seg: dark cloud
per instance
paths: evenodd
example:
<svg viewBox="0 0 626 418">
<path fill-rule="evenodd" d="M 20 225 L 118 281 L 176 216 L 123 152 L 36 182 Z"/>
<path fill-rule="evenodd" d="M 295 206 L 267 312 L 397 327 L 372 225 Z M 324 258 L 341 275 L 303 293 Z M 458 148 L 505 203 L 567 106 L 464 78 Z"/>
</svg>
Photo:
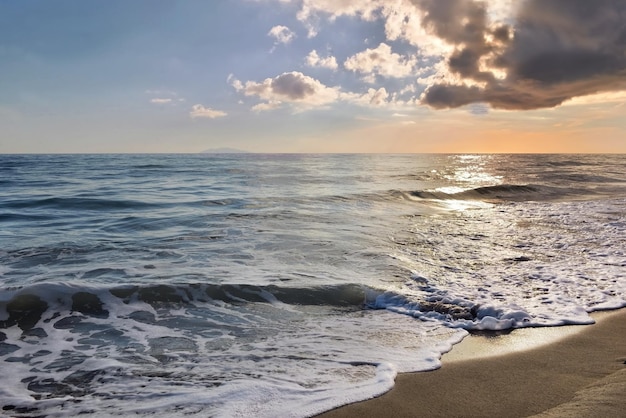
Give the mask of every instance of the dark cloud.
<svg viewBox="0 0 626 418">
<path fill-rule="evenodd" d="M 509 27 L 501 26 L 491 29 L 487 17 L 486 3 L 464 0 L 413 0 L 425 13 L 422 24 L 428 31 L 449 42 L 458 46 L 449 59 L 447 63 L 451 71 L 463 77 L 479 81 L 490 81 L 494 78 L 491 73 L 480 70 L 479 62 L 482 57 L 493 52 L 498 46 L 498 42 L 488 42 L 486 35 L 491 34 L 494 39 L 508 39 Z"/>
<path fill-rule="evenodd" d="M 422 24 L 439 37 L 456 44 L 464 43 L 468 43 L 472 45 L 481 45 L 484 43 L 483 36 L 487 23 L 486 9 L 484 4 L 465 0 L 415 0 L 415 2 L 425 13 Z"/>
<path fill-rule="evenodd" d="M 502 43 L 508 43 L 508 42 L 511 38 L 511 30 L 509 26 L 505 25 L 500 25 L 502 26 L 498 26 L 493 29 L 492 34 L 495 40 Z"/>
<path fill-rule="evenodd" d="M 447 62 L 450 71 L 464 79 L 482 83 L 483 87 L 469 87 L 465 85 L 437 84 L 427 89 L 422 102 L 436 108 L 456 107 L 476 102 L 487 102 L 494 108 L 515 109 L 530 109 L 556 106 L 571 98 L 601 92 L 626 89 L 626 0 L 525 0 L 521 5 L 512 28 L 507 26 L 489 27 L 484 2 L 464 0 L 413 0 L 426 13 L 422 25 L 432 33 L 458 46 Z M 505 79 L 497 79 L 492 72 L 481 70 L 479 64 L 481 60 L 486 61 L 488 68 L 506 71 Z"/>
<path fill-rule="evenodd" d="M 300 73 L 293 72 L 291 73 L 286 73 L 279 76 L 272 80 L 271 87 L 274 93 L 284 96 L 292 100 L 301 100 L 308 96 L 316 94 L 315 86 L 311 84 L 310 79 Z"/>
<path fill-rule="evenodd" d="M 483 92 L 480 88 L 473 86 L 471 87 L 462 85 L 442 84 L 437 84 L 430 87 L 427 93 L 427 104 L 436 108 L 459 107 L 472 103 L 485 101 Z"/>
<path fill-rule="evenodd" d="M 245 84 L 229 75 L 229 81 L 237 91 L 244 93 L 247 96 L 256 96 L 266 101 L 254 106 L 253 109 L 261 111 L 273 109 L 279 107 L 284 102 L 297 104 L 301 107 L 326 105 L 339 99 L 339 90 L 336 88 L 331 88 L 326 86 L 317 80 L 298 72 L 288 72 L 272 78 L 267 78 L 261 82 L 247 81 Z"/>
</svg>

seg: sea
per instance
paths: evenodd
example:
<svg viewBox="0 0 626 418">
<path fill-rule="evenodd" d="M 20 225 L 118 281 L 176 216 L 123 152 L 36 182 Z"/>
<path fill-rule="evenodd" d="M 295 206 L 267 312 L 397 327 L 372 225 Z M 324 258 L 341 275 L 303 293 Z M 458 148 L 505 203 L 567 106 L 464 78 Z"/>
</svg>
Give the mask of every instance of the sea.
<svg viewBox="0 0 626 418">
<path fill-rule="evenodd" d="M 626 159 L 624 155 L 215 154 L 159 155 L 0 155 L 0 415 L 19 417 L 155 417 L 307 417 L 352 402 L 377 396 L 391 389 L 397 373 L 438 369 L 441 356 L 471 333 L 501 333 L 518 328 L 593 324 L 589 312 L 626 307 Z"/>
</svg>

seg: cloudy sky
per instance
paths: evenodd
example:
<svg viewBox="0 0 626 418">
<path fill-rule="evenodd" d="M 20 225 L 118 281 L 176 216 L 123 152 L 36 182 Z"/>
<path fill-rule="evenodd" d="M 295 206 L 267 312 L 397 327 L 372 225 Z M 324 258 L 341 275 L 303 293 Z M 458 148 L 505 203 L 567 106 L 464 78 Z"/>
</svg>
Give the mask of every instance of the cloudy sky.
<svg viewBox="0 0 626 418">
<path fill-rule="evenodd" d="M 257 152 L 626 152 L 626 0 L 208 0 L 93 0 L 0 0 L 0 152 L 197 152 L 210 148 L 228 147 Z"/>
</svg>

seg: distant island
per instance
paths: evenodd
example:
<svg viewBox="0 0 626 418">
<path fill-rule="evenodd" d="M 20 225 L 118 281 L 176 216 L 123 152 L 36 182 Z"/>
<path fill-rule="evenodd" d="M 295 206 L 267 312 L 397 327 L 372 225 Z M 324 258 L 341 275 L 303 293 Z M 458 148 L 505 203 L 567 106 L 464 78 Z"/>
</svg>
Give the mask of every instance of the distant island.
<svg viewBox="0 0 626 418">
<path fill-rule="evenodd" d="M 242 150 L 233 148 L 210 148 L 212 149 L 208 149 L 201 152 L 203 154 L 234 154 L 249 153 L 249 151 Z"/>
</svg>

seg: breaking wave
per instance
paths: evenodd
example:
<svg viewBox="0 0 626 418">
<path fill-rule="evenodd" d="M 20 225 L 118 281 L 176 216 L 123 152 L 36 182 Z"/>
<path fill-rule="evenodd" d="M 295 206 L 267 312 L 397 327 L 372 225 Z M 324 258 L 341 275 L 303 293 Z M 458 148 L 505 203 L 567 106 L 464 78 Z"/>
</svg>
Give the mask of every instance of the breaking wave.
<svg viewBox="0 0 626 418">
<path fill-rule="evenodd" d="M 586 197 L 593 195 L 592 191 L 567 188 L 563 188 L 531 184 L 525 185 L 504 184 L 500 185 L 488 186 L 474 188 L 457 192 L 449 193 L 438 190 L 413 191 L 408 193 L 410 197 L 428 200 L 476 200 L 499 201 L 536 201 L 557 200 L 566 198 L 570 199 L 575 196 Z"/>
</svg>

